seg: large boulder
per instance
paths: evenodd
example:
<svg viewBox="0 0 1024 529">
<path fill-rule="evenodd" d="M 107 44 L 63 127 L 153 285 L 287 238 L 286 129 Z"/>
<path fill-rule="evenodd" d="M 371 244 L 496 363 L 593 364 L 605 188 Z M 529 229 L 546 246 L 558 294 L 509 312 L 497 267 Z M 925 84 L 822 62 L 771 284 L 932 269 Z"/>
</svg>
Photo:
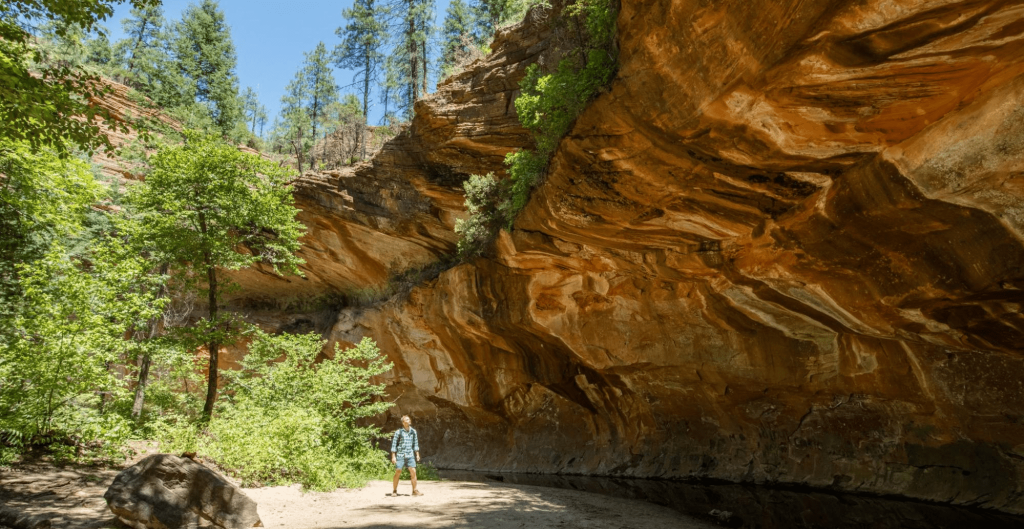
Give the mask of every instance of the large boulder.
<svg viewBox="0 0 1024 529">
<path fill-rule="evenodd" d="M 207 526 L 228 529 L 262 527 L 256 503 L 218 473 L 190 459 L 166 454 L 156 454 L 147 457 L 119 474 L 104 495 L 110 509 L 122 522 L 136 529 L 171 529 Z"/>
</svg>

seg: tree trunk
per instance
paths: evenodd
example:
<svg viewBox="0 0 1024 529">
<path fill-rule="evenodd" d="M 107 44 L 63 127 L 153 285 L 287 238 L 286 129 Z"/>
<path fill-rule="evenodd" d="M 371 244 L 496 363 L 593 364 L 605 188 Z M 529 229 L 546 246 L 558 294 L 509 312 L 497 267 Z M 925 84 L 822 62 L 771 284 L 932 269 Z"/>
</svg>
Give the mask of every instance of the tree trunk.
<svg viewBox="0 0 1024 529">
<path fill-rule="evenodd" d="M 409 0 L 409 15 L 408 41 L 410 64 L 410 75 L 411 91 L 409 104 L 411 113 L 415 101 L 419 98 L 418 89 L 418 67 L 417 69 L 418 55 L 417 44 L 415 36 L 416 31 L 415 24 L 415 19 L 413 15 L 414 7 L 414 0 Z"/>
<path fill-rule="evenodd" d="M 318 106 L 317 82 L 314 80 L 313 92 L 314 93 L 311 110 L 311 117 L 312 146 L 309 164 L 311 170 L 316 170 L 315 161 L 315 155 L 314 155 L 317 138 L 317 120 L 319 111 Z"/>
<path fill-rule="evenodd" d="M 140 360 L 138 380 L 131 414 L 132 418 L 137 421 L 141 418 L 141 414 L 144 406 L 145 390 L 148 384 L 148 378 L 151 365 L 151 356 L 148 349 Z M 149 322 L 149 333 L 148 340 L 154 339 L 158 333 L 162 316 L 161 314 Z M 159 272 L 161 276 L 166 275 L 170 264 L 164 263 L 160 267 Z M 164 295 L 166 286 L 162 282 L 158 289 L 157 294 L 158 299 Z"/>
<path fill-rule="evenodd" d="M 424 29 L 424 40 L 421 47 L 422 55 L 422 92 L 425 97 L 428 93 L 428 59 L 427 54 L 428 52 L 426 40 L 426 32 Z"/>
<path fill-rule="evenodd" d="M 296 156 L 299 174 L 303 174 L 303 166 L 304 156 L 302 150 L 302 127 L 296 127 L 296 137 L 292 141 L 293 150 Z"/>
<path fill-rule="evenodd" d="M 205 420 L 210 420 L 217 396 L 218 382 L 218 356 L 220 344 L 216 338 L 211 337 L 207 342 L 209 357 L 208 384 L 207 393 L 202 415 Z M 215 268 L 210 250 L 205 250 L 204 255 L 204 263 L 207 272 L 208 286 L 209 320 L 216 327 L 217 309 L 217 281 Z M 207 232 L 207 226 L 204 211 L 199 211 L 198 218 L 201 232 L 205 239 Z"/>
<path fill-rule="evenodd" d="M 367 50 L 364 74 L 364 87 L 363 110 L 363 115 L 364 119 L 362 129 L 362 146 L 361 159 L 366 160 L 366 135 L 365 133 L 368 127 L 368 103 L 369 87 L 371 64 L 371 59 L 369 50 Z"/>
<path fill-rule="evenodd" d="M 134 64 L 138 48 L 141 44 L 145 33 L 146 27 L 148 24 L 149 20 L 144 17 L 141 21 L 141 26 L 139 35 L 134 46 L 133 45 L 131 56 L 128 63 L 127 71 L 131 74 L 134 70 Z"/>
<path fill-rule="evenodd" d="M 218 369 L 219 343 L 214 337 L 213 339 L 208 340 L 207 346 L 209 353 L 208 385 L 206 398 L 203 411 L 203 417 L 209 419 L 212 415 L 213 408 L 217 398 L 218 384 Z M 209 293 L 208 300 L 210 308 L 209 312 L 210 314 L 209 318 L 211 322 L 215 322 L 217 317 L 217 311 L 216 292 L 217 282 L 215 268 L 211 263 L 209 254 L 207 253 L 206 258 L 207 272 L 209 287 Z"/>
</svg>

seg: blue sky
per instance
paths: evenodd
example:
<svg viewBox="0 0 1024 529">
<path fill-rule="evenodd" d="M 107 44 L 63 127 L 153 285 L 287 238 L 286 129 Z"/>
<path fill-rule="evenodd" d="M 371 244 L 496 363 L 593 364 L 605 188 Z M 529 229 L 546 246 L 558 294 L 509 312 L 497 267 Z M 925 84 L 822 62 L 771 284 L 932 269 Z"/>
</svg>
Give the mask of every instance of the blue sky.
<svg viewBox="0 0 1024 529">
<path fill-rule="evenodd" d="M 330 1 L 298 0 L 220 0 L 219 4 L 230 27 L 238 58 L 237 72 L 241 91 L 248 85 L 259 91 L 261 101 L 268 109 L 269 127 L 278 111 L 285 86 L 293 78 L 303 59 L 303 53 L 312 51 L 321 40 L 331 49 L 340 42 L 334 31 L 343 24 L 342 10 L 351 6 L 351 0 Z M 108 28 L 111 42 L 124 37 L 120 21 L 130 14 L 130 4 L 126 2 L 117 7 L 113 16 L 102 23 Z M 163 0 L 164 17 L 168 22 L 179 20 L 186 7 L 196 0 Z M 435 23 L 441 25 L 449 0 L 436 0 Z M 341 87 L 351 83 L 353 72 L 335 70 L 335 79 Z M 384 109 L 379 105 L 370 110 L 370 123 L 376 123 Z M 343 92 L 356 90 L 343 88 Z"/>
</svg>

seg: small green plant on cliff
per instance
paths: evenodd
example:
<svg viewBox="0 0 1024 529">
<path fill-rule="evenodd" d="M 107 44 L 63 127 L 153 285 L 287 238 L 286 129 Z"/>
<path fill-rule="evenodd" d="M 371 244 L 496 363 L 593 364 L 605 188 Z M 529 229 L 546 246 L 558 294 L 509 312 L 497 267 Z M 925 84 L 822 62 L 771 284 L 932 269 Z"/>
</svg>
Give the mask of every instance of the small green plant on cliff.
<svg viewBox="0 0 1024 529">
<path fill-rule="evenodd" d="M 315 333 L 270 335 L 256 330 L 240 370 L 225 373 L 227 398 L 222 401 L 204 434 L 188 425 L 168 430 L 164 436 L 165 447 L 177 450 L 194 450 L 216 462 L 247 484 L 284 484 L 298 482 L 312 490 L 332 490 L 340 486 L 361 486 L 368 479 L 375 479 L 388 469 L 388 462 L 382 453 L 371 446 L 371 439 L 380 435 L 379 428 L 364 425 L 363 420 L 387 410 L 392 404 L 380 399 L 384 392 L 384 384 L 373 384 L 370 379 L 391 369 L 372 340 L 366 338 L 353 348 L 335 351 L 333 358 L 317 361 L 325 342 Z"/>
<path fill-rule="evenodd" d="M 614 43 L 616 4 L 613 0 L 577 0 L 566 7 L 557 23 L 568 24 L 574 47 L 567 51 L 555 70 L 544 74 L 536 63 L 529 66 L 520 84 L 521 94 L 515 101 L 516 110 L 522 125 L 533 133 L 536 148 L 510 153 L 506 158 L 508 178 L 502 181 L 489 174 L 485 176 L 473 175 L 464 184 L 469 219 L 458 221 L 455 229 L 460 235 L 459 252 L 462 257 L 472 257 L 483 252 L 502 227 L 511 227 L 520 211 L 524 208 L 534 187 L 539 184 L 560 141 L 569 131 L 576 119 L 593 97 L 612 79 L 617 61 Z"/>
</svg>

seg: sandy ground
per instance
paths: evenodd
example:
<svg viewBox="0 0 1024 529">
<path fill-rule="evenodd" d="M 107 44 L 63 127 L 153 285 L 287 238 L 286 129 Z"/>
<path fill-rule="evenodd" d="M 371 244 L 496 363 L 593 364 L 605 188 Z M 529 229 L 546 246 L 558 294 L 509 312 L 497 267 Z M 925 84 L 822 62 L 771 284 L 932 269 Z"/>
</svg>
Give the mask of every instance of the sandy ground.
<svg viewBox="0 0 1024 529">
<path fill-rule="evenodd" d="M 452 481 L 420 482 L 419 487 L 424 496 L 411 497 L 411 487 L 406 481 L 399 487 L 400 497 L 390 497 L 391 482 L 375 481 L 364 488 L 323 493 L 301 493 L 297 486 L 246 489 L 246 493 L 258 502 L 261 518 L 267 528 L 305 529 L 310 528 L 348 528 L 371 529 L 398 528 L 446 528 L 543 529 L 547 528 L 634 529 L 702 529 L 714 526 L 663 507 L 644 502 L 616 498 L 583 492 L 532 486 Z"/>
<path fill-rule="evenodd" d="M 259 504 L 258 511 L 265 527 L 296 529 L 319 528 L 330 529 L 351 528 L 372 529 L 395 528 L 484 528 L 507 529 L 518 528 L 659 529 L 663 528 L 702 529 L 714 526 L 663 507 L 640 501 L 621 499 L 584 492 L 522 485 L 454 481 L 420 482 L 421 497 L 412 497 L 409 482 L 401 483 L 399 497 L 390 497 L 391 482 L 376 481 L 361 489 L 341 489 L 329 493 L 301 492 L 298 486 L 243 489 Z M 0 472 L 0 508 L 51 518 L 53 528 L 80 529 L 123 528 L 110 513 L 102 496 L 117 474 L 116 470 L 81 468 L 58 468 L 38 463 Z"/>
</svg>

